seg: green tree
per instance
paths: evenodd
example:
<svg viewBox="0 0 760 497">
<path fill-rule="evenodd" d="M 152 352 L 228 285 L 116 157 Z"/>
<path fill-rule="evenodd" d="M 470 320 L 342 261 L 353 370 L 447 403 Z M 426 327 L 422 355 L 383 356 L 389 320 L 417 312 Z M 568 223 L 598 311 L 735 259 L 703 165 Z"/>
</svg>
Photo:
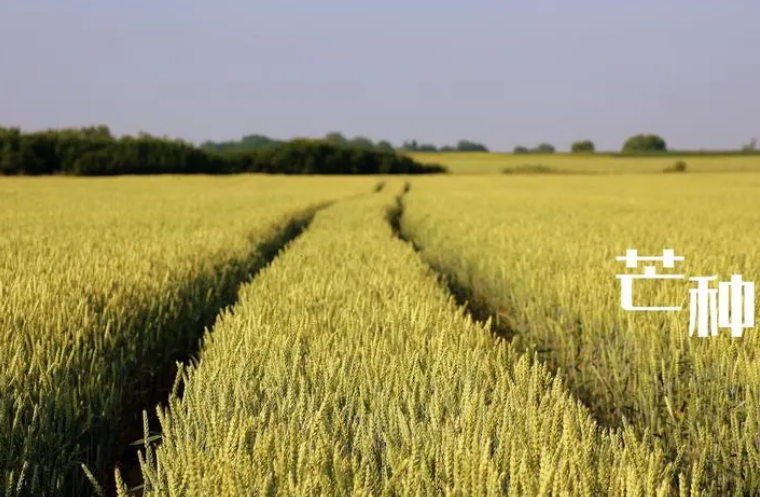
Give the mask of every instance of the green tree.
<svg viewBox="0 0 760 497">
<path fill-rule="evenodd" d="M 751 139 L 749 143 L 744 145 L 742 148 L 742 151 L 747 152 L 752 152 L 756 151 L 757 147 L 757 141 L 754 137 L 753 139 Z"/>
<path fill-rule="evenodd" d="M 656 152 L 667 151 L 667 145 L 664 139 L 658 135 L 654 134 L 638 134 L 628 138 L 624 144 L 622 150 L 623 153 Z"/>
<path fill-rule="evenodd" d="M 576 141 L 571 144 L 571 151 L 574 153 L 591 153 L 595 152 L 595 146 L 593 142 L 589 140 L 579 140 L 581 141 Z"/>
<path fill-rule="evenodd" d="M 276 145 L 281 142 L 261 134 L 253 134 L 244 136 L 238 141 L 230 141 L 220 142 L 206 141 L 201 144 L 201 149 L 206 150 L 212 150 L 220 152 L 225 151 L 240 151 L 260 149 Z"/>
<path fill-rule="evenodd" d="M 515 147 L 514 146 L 513 153 L 516 154 L 525 154 L 530 153 L 530 151 L 527 147 L 519 145 Z"/>
<path fill-rule="evenodd" d="M 336 145 L 346 145 L 348 141 L 342 133 L 338 132 L 330 132 L 325 135 L 324 140 L 329 143 Z"/>
<path fill-rule="evenodd" d="M 418 146 L 418 150 L 424 152 L 435 152 L 438 150 L 436 146 L 432 144 L 421 144 Z"/>
<path fill-rule="evenodd" d="M 465 152 L 488 152 L 488 148 L 483 144 L 468 140 L 463 139 L 458 142 L 456 147 L 458 151 Z"/>
<path fill-rule="evenodd" d="M 419 147 L 418 142 L 414 139 L 410 141 L 404 141 L 400 149 L 404 151 L 418 151 Z"/>
<path fill-rule="evenodd" d="M 19 156 L 18 152 L 20 135 L 20 130 L 17 128 L 12 128 L 8 129 L 3 129 L 0 135 L 0 174 L 4 175 L 17 174 L 20 172 Z"/>
<path fill-rule="evenodd" d="M 97 125 L 95 126 L 86 127 L 81 130 L 82 135 L 88 138 L 97 139 L 110 140 L 114 138 L 111 132 L 109 127 L 106 125 Z"/>
<path fill-rule="evenodd" d="M 375 147 L 374 142 L 370 139 L 366 137 L 361 136 L 357 136 L 349 140 L 348 143 L 351 146 L 359 148 L 371 149 Z"/>
<path fill-rule="evenodd" d="M 259 148 L 271 146 L 277 144 L 278 140 L 274 140 L 264 135 L 258 134 L 251 134 L 243 137 L 241 141 L 241 145 L 247 148 Z"/>
<path fill-rule="evenodd" d="M 534 151 L 535 153 L 546 154 L 550 154 L 555 153 L 556 150 L 554 146 L 548 143 L 541 143 L 536 147 Z"/>
</svg>

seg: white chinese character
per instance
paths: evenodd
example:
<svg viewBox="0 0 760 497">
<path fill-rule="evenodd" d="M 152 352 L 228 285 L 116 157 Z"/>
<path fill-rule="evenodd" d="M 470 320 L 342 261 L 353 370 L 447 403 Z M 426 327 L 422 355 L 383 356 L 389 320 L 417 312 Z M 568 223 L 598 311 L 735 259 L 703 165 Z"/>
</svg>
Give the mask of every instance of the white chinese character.
<svg viewBox="0 0 760 497">
<path fill-rule="evenodd" d="M 730 282 L 720 282 L 718 292 L 718 323 L 721 328 L 731 328 L 732 337 L 742 337 L 743 333 L 743 328 L 754 328 L 755 321 L 754 282 L 743 282 L 741 274 L 733 274 Z M 742 300 L 742 290 L 744 298 Z M 729 308 L 730 310 L 730 320 L 729 317 Z"/>
<path fill-rule="evenodd" d="M 679 274 L 668 275 L 656 273 L 656 268 L 653 266 L 644 266 L 644 274 L 620 274 L 615 276 L 621 280 L 621 305 L 623 309 L 631 311 L 680 311 L 682 307 L 633 307 L 633 280 L 638 279 L 682 279 L 686 276 Z M 675 256 L 674 249 L 664 249 L 662 257 L 652 256 L 638 256 L 637 249 L 628 249 L 625 256 L 618 256 L 615 260 L 622 261 L 626 261 L 626 268 L 636 268 L 638 265 L 638 261 L 662 261 L 665 268 L 673 268 L 675 261 L 684 261 L 684 256 Z"/>
<path fill-rule="evenodd" d="M 741 275 L 733 274 L 730 282 L 719 282 L 718 289 L 709 289 L 709 281 L 715 280 L 717 276 L 690 278 L 690 281 L 698 281 L 698 288 L 689 290 L 691 296 L 689 333 L 692 337 L 696 328 L 698 337 L 718 336 L 718 328 L 731 328 L 732 337 L 742 337 L 744 328 L 753 328 L 755 324 L 754 293 L 754 282 L 744 282 Z"/>
<path fill-rule="evenodd" d="M 698 325 L 698 337 L 708 337 L 708 323 L 711 336 L 717 336 L 718 332 L 716 306 L 716 298 L 717 290 L 709 288 L 709 282 L 717 278 L 717 276 L 711 276 L 709 277 L 698 277 L 690 278 L 689 281 L 698 281 L 698 287 L 690 290 L 691 301 L 690 306 L 689 336 L 693 336 L 695 328 Z"/>
</svg>

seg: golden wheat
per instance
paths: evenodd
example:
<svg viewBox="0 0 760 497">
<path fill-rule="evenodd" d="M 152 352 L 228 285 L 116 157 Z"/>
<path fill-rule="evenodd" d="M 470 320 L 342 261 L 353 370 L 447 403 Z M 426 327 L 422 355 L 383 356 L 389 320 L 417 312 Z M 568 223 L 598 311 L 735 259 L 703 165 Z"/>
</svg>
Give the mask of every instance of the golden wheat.
<svg viewBox="0 0 760 497">
<path fill-rule="evenodd" d="M 684 306 L 684 312 L 628 312 L 621 310 L 620 287 L 614 275 L 631 271 L 614 258 L 635 247 L 643 255 L 661 255 L 664 248 L 672 248 L 687 259 L 674 270 L 689 277 L 719 275 L 722 282 L 737 272 L 752 282 L 760 279 L 757 261 L 760 254 L 760 177 L 742 174 L 704 174 L 691 176 L 566 177 L 472 177 L 416 179 L 406 198 L 401 230 L 419 246 L 423 257 L 471 292 L 474 301 L 485 304 L 518 333 L 514 344 L 540 354 L 549 363 L 557 366 L 573 391 L 592 408 L 596 417 L 606 425 L 620 425 L 626 418 L 641 434 L 650 431 L 664 442 L 669 458 L 683 470 L 681 491 L 702 492 L 706 495 L 757 495 L 760 491 L 760 368 L 757 329 L 745 331 L 743 338 L 732 339 L 727 329 L 718 338 L 689 338 L 689 290 L 694 284 L 687 281 L 636 283 L 635 305 Z"/>
<path fill-rule="evenodd" d="M 544 368 L 517 357 L 510 345 L 467 317 L 409 245 L 394 237 L 386 217 L 401 186 L 397 182 L 379 193 L 339 202 L 318 214 L 309 229 L 251 283 L 242 288 L 238 305 L 221 315 L 213 330 L 206 334 L 200 359 L 182 373 L 183 395 L 171 397 L 168 409 L 158 409 L 163 439 L 156 450 L 148 445 L 142 466 L 148 496 L 359 495 L 612 495 L 616 496 L 669 495 L 670 468 L 649 436 L 638 439 L 629 431 L 608 433 L 598 428 L 586 410 Z"/>
<path fill-rule="evenodd" d="M 246 176 L 233 178 L 169 177 L 102 179 L 40 178 L 0 179 L 0 494 L 37 496 L 89 494 L 90 487 L 80 464 L 87 463 L 99 480 L 113 454 L 125 402 L 136 399 L 134 390 L 143 380 L 160 371 L 177 350 L 189 350 L 198 336 L 198 324 L 212 316 L 235 288 L 234 283 L 260 264 L 265 243 L 281 235 L 290 218 L 308 216 L 308 210 L 332 200 L 372 189 L 375 179 L 258 178 Z"/>
</svg>

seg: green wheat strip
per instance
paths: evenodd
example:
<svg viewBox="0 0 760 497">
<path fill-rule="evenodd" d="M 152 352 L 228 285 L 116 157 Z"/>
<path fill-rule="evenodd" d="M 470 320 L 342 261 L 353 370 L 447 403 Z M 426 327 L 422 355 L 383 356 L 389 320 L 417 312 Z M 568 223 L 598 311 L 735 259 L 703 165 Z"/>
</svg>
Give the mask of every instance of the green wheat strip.
<svg viewBox="0 0 760 497">
<path fill-rule="evenodd" d="M 143 457 L 146 496 L 358 495 L 487 495 L 624 496 L 669 495 L 669 469 L 660 453 L 630 434 L 604 433 L 560 383 L 524 358 L 520 360 L 505 341 L 496 341 L 484 326 L 473 322 L 459 310 L 431 272 L 407 244 L 393 237 L 386 216 L 402 186 L 395 182 L 373 196 L 342 201 L 319 213 L 306 233 L 242 290 L 239 304 L 221 316 L 212 333 L 206 334 L 200 362 L 185 369 L 183 397 L 172 399 L 168 410 L 160 410 L 162 442 Z"/>
</svg>

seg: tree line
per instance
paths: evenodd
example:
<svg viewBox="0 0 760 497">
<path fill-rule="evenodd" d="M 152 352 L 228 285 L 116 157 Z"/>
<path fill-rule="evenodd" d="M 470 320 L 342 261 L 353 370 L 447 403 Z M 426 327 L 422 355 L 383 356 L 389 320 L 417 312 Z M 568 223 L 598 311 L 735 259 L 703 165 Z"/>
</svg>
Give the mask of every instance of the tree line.
<svg viewBox="0 0 760 497">
<path fill-rule="evenodd" d="M 106 125 L 35 132 L 24 132 L 17 128 L 0 128 L 0 175 L 44 174 L 94 175 L 151 174 L 225 174 L 251 172 L 278 174 L 418 174 L 446 172 L 442 165 L 420 163 L 403 153 L 430 151 L 489 152 L 484 145 L 468 140 L 460 140 L 456 146 L 439 148 L 412 140 L 395 149 L 388 141 L 375 142 L 365 137 L 345 138 L 341 133 L 333 132 L 318 140 L 304 138 L 285 141 L 273 139 L 263 135 L 248 135 L 237 141 L 203 143 L 199 148 L 190 142 L 157 137 L 142 132 L 137 136 L 114 137 Z M 655 154 L 675 153 L 683 155 L 728 153 L 714 151 L 694 152 L 670 151 L 664 139 L 656 134 L 638 134 L 627 139 L 618 155 Z M 513 152 L 519 154 L 540 154 L 555 153 L 555 148 L 548 142 L 532 148 L 517 146 Z M 596 153 L 595 145 L 590 139 L 573 142 L 571 149 L 573 153 Z M 733 154 L 751 154 L 758 153 L 753 139 Z"/>
<path fill-rule="evenodd" d="M 651 134 L 637 134 L 627 139 L 622 148 L 621 153 L 625 154 L 629 154 L 653 152 L 667 152 L 667 145 L 664 139 L 657 135 Z M 556 152 L 555 147 L 548 143 L 542 143 L 535 147 L 517 146 L 513 149 L 513 153 L 518 154 L 551 154 Z M 579 140 L 571 143 L 571 153 L 595 153 L 596 149 L 595 144 L 590 140 Z"/>
<path fill-rule="evenodd" d="M 198 147 L 187 141 L 156 137 L 143 133 L 137 136 L 114 137 L 106 125 L 26 133 L 17 128 L 0 128 L 0 175 L 30 175 L 59 174 L 93 176 L 134 174 L 224 174 L 251 172 L 275 174 L 420 174 L 446 172 L 445 167 L 435 164 L 423 164 L 396 152 L 309 139 L 267 142 L 258 136 L 259 145 L 255 147 L 222 145 L 216 148 Z"/>
<path fill-rule="evenodd" d="M 481 143 L 464 139 L 458 141 L 456 145 L 446 145 L 439 147 L 433 144 L 419 142 L 414 139 L 404 141 L 400 146 L 395 147 L 387 140 L 374 141 L 361 135 L 349 139 L 339 132 L 331 132 L 324 136 L 323 141 L 337 145 L 386 151 L 411 152 L 489 152 L 488 148 Z M 200 147 L 206 150 L 221 151 L 235 151 L 266 148 L 272 147 L 282 141 L 258 134 L 243 136 L 239 141 L 214 142 L 210 141 L 204 142 Z M 664 152 L 668 150 L 664 140 L 657 135 L 649 134 L 638 134 L 628 139 L 623 146 L 621 153 Z M 514 147 L 513 154 L 550 154 L 556 152 L 555 146 L 545 142 L 534 147 L 518 146 Z M 595 144 L 590 140 L 580 140 L 572 143 L 571 148 L 572 153 L 596 153 Z"/>
<path fill-rule="evenodd" d="M 421 143 L 414 139 L 405 141 L 400 146 L 395 147 L 387 140 L 376 141 L 364 136 L 359 136 L 348 138 L 339 132 L 329 132 L 321 139 L 325 142 L 336 145 L 367 149 L 371 149 L 389 152 L 397 151 L 406 152 L 490 152 L 484 144 L 469 140 L 460 140 L 454 145 L 447 145 L 440 147 L 427 143 Z M 245 135 L 238 141 L 225 141 L 219 142 L 207 141 L 201 144 L 201 148 L 205 150 L 223 151 L 269 148 L 283 141 L 259 134 Z"/>
<path fill-rule="evenodd" d="M 756 140 L 754 139 L 737 150 L 703 151 L 686 151 L 669 149 L 667 143 L 660 135 L 641 133 L 629 137 L 624 143 L 620 151 L 616 155 L 659 154 L 671 153 L 681 155 L 746 154 L 753 154 L 758 153 Z M 555 153 L 556 149 L 550 143 L 542 143 L 535 147 L 516 146 L 513 150 L 514 154 L 548 154 Z M 590 140 L 579 140 L 571 143 L 571 152 L 580 154 L 587 153 L 596 153 L 595 144 Z"/>
<path fill-rule="evenodd" d="M 375 141 L 363 136 L 348 138 L 340 132 L 329 132 L 322 138 L 325 142 L 337 145 L 391 152 L 489 152 L 488 148 L 481 143 L 470 140 L 460 140 L 454 145 L 446 145 L 439 147 L 433 144 L 409 140 L 396 147 L 386 140 Z M 627 138 L 617 155 L 653 154 L 675 153 L 680 155 L 745 154 L 759 153 L 754 139 L 737 150 L 729 151 L 678 151 L 670 150 L 665 140 L 657 134 L 640 133 Z M 245 150 L 273 147 L 282 141 L 258 134 L 244 136 L 238 141 L 217 142 L 207 141 L 200 146 L 205 150 L 220 151 Z M 513 154 L 549 154 L 556 153 L 556 148 L 550 143 L 544 142 L 532 147 L 520 145 L 513 148 Z M 572 142 L 570 149 L 572 153 L 583 154 L 597 153 L 594 141 L 586 139 Z"/>
</svg>

